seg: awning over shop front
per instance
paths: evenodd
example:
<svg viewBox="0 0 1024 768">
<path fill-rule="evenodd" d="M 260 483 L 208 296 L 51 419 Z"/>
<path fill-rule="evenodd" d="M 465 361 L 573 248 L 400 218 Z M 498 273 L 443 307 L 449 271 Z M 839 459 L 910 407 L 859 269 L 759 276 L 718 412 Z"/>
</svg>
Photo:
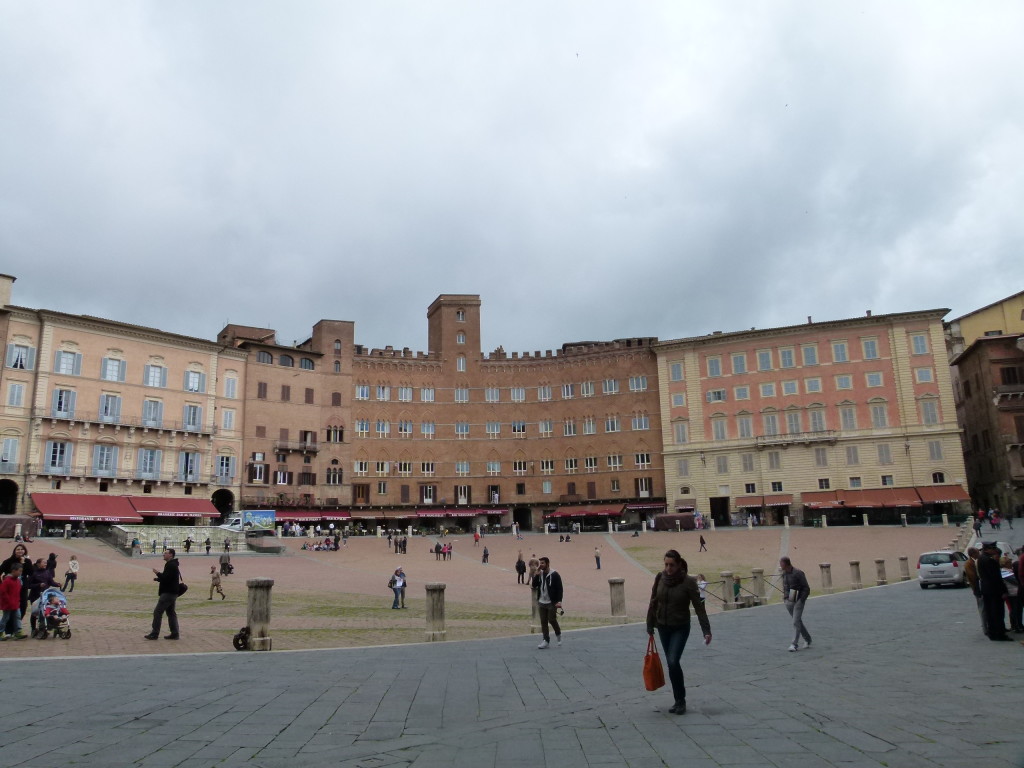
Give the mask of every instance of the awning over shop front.
<svg viewBox="0 0 1024 768">
<path fill-rule="evenodd" d="M 801 495 L 801 502 L 807 507 L 811 509 L 828 509 L 839 508 L 843 505 L 841 505 L 836 491 L 819 491 L 815 492 L 803 492 Z"/>
<path fill-rule="evenodd" d="M 607 508 L 585 507 L 565 507 L 557 509 L 544 517 L 550 518 L 569 517 L 578 517 L 599 516 L 610 517 L 620 515 L 623 511 L 622 507 Z"/>
<path fill-rule="evenodd" d="M 964 502 L 970 501 L 970 497 L 961 485 L 937 485 L 933 486 L 918 486 L 915 489 L 921 500 L 925 504 L 948 503 Z"/>
<path fill-rule="evenodd" d="M 764 496 L 743 496 L 737 498 L 735 502 L 735 506 L 741 509 L 754 508 L 758 508 L 762 507 Z"/>
<path fill-rule="evenodd" d="M 292 509 L 284 511 L 277 511 L 275 516 L 276 522 L 283 523 L 287 522 L 290 523 L 321 522 L 322 516 L 319 512 L 312 510 L 298 510 Z"/>
<path fill-rule="evenodd" d="M 332 511 L 323 512 L 321 516 L 325 521 L 347 520 L 351 518 L 350 512 L 336 510 Z"/>
<path fill-rule="evenodd" d="M 845 508 L 863 509 L 880 508 L 884 506 L 884 501 L 882 493 L 885 489 L 877 489 L 873 490 L 861 489 L 836 491 Z"/>
<path fill-rule="evenodd" d="M 676 500 L 675 507 L 678 510 L 694 510 L 696 507 L 696 498 L 681 498 Z"/>
<path fill-rule="evenodd" d="M 770 494 L 764 497 L 764 507 L 788 506 L 793 503 L 793 494 Z"/>
<path fill-rule="evenodd" d="M 921 507 L 921 501 L 914 487 L 906 487 L 904 488 L 886 488 L 876 492 L 881 494 L 884 506 L 888 508 L 914 508 Z"/>
<path fill-rule="evenodd" d="M 144 521 L 125 496 L 112 496 L 88 494 L 32 493 L 31 498 L 44 520 L 73 522 L 140 523 Z"/>
<path fill-rule="evenodd" d="M 220 513 L 209 500 L 203 499 L 169 498 L 154 498 L 147 496 L 128 496 L 129 501 L 135 510 L 143 517 L 203 517 L 212 518 L 219 517 Z"/>
<path fill-rule="evenodd" d="M 661 503 L 627 503 L 624 508 L 624 511 L 648 511 L 655 512 L 664 511 L 667 505 L 663 502 Z"/>
</svg>

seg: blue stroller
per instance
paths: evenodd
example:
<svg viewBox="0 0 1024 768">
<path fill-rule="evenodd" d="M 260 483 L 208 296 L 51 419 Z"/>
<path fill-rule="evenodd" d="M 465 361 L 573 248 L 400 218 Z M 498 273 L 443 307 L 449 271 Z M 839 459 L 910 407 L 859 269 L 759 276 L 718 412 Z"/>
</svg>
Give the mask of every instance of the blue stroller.
<svg viewBox="0 0 1024 768">
<path fill-rule="evenodd" d="M 53 638 L 70 639 L 71 631 L 67 598 L 60 589 L 52 587 L 45 590 L 41 595 L 33 611 L 36 621 L 33 636 L 38 639 L 46 639 L 52 631 Z"/>
</svg>

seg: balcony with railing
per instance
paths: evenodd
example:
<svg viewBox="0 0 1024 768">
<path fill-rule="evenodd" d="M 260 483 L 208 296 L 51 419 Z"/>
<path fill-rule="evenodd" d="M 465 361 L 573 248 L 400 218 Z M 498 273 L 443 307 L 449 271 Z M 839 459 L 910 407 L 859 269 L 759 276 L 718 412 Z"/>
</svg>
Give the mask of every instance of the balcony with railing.
<svg viewBox="0 0 1024 768">
<path fill-rule="evenodd" d="M 310 452 L 315 453 L 319 451 L 319 446 L 317 441 L 313 440 L 301 440 L 297 441 L 285 440 L 278 440 L 274 442 L 274 453 L 285 452 Z"/>
<path fill-rule="evenodd" d="M 21 464 L 16 462 L 0 461 L 0 474 L 20 474 L 21 470 Z"/>
<path fill-rule="evenodd" d="M 149 471 L 142 469 L 109 469 L 92 465 L 77 465 L 61 464 L 57 465 L 41 464 L 27 464 L 27 473 L 41 476 L 63 478 L 83 478 L 90 479 L 207 485 L 231 485 L 235 483 L 235 477 L 201 472 L 159 471 Z"/>
<path fill-rule="evenodd" d="M 993 401 L 997 408 L 1001 410 L 1013 410 L 1024 409 L 1024 384 L 1010 384 L 997 386 L 993 388 Z"/>
<path fill-rule="evenodd" d="M 755 438 L 755 444 L 758 449 L 770 446 L 779 446 L 795 444 L 836 443 L 839 435 L 838 431 L 832 430 L 822 430 L 818 431 L 759 436 Z"/>
<path fill-rule="evenodd" d="M 139 428 L 151 430 L 209 435 L 217 434 L 217 428 L 214 424 L 184 422 L 170 419 L 152 419 L 119 415 L 115 416 L 99 412 L 89 412 L 78 409 L 70 410 L 59 410 L 52 408 L 35 408 L 32 413 L 34 418 L 75 423 L 87 423 L 105 426 Z"/>
</svg>

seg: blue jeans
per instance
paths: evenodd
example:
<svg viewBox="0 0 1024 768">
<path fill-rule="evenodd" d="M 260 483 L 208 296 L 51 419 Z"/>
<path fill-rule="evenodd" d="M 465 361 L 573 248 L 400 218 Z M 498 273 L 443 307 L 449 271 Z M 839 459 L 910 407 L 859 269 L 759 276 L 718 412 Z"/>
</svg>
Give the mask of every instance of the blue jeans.
<svg viewBox="0 0 1024 768">
<path fill-rule="evenodd" d="M 690 624 L 678 626 L 657 626 L 665 658 L 674 698 L 676 703 L 683 703 L 686 699 L 684 677 L 680 662 L 690 631 Z"/>
<path fill-rule="evenodd" d="M 402 587 L 392 587 L 394 594 L 394 601 L 391 609 L 397 609 L 400 607 L 399 603 L 402 591 Z"/>
<path fill-rule="evenodd" d="M 3 611 L 2 619 L 0 619 L 0 632 L 13 635 L 21 632 L 21 616 L 20 609 L 8 610 Z"/>
</svg>

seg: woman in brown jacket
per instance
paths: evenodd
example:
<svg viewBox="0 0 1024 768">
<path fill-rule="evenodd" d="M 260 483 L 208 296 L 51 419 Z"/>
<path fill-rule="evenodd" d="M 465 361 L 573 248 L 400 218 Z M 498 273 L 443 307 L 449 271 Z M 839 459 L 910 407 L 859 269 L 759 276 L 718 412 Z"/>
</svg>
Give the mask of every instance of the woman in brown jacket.
<svg viewBox="0 0 1024 768">
<path fill-rule="evenodd" d="M 668 550 L 664 557 L 664 570 L 656 576 L 647 615 L 647 632 L 652 636 L 657 626 L 665 657 L 675 702 L 668 712 L 675 714 L 684 714 L 686 710 L 686 697 L 683 673 L 680 662 L 690 631 L 690 607 L 692 606 L 700 624 L 705 644 L 710 644 L 712 636 L 709 622 L 696 580 L 688 574 L 687 563 L 676 550 Z"/>
</svg>

